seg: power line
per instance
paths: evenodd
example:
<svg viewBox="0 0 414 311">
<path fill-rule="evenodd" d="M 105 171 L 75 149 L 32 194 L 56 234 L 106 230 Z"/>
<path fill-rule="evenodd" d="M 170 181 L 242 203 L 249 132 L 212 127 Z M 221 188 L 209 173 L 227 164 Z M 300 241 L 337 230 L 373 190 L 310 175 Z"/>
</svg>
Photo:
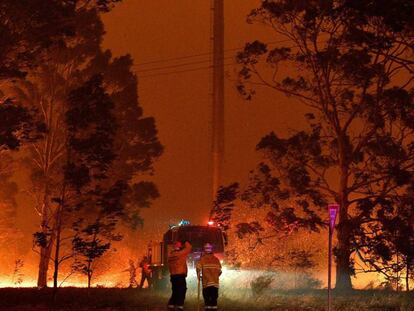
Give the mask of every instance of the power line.
<svg viewBox="0 0 414 311">
<path fill-rule="evenodd" d="M 151 74 L 140 76 L 138 76 L 138 80 L 139 79 L 150 77 L 167 75 L 174 74 L 189 72 L 197 71 L 206 69 L 210 69 L 213 67 L 211 66 L 202 66 L 204 67 L 199 67 L 190 69 L 182 70 L 167 72 Z M 229 64 L 224 64 L 224 66 L 229 66 L 237 64 L 235 63 L 227 63 Z"/>
<path fill-rule="evenodd" d="M 210 56 L 213 54 L 210 52 L 204 52 L 206 53 L 193 54 L 171 58 L 163 59 L 134 64 L 133 66 L 135 67 L 147 65 L 152 64 L 161 63 L 179 60 L 193 58 L 203 56 Z M 292 41 L 290 39 L 286 39 L 284 40 L 274 41 L 266 43 L 268 45 L 272 45 L 280 43 L 288 42 Z M 226 49 L 223 51 L 228 52 L 245 49 L 244 48 L 244 47 L 238 47 L 240 48 L 236 48 Z"/>
<path fill-rule="evenodd" d="M 136 73 L 147 72 L 156 70 L 160 70 L 170 68 L 176 68 L 178 67 L 192 65 L 197 64 L 208 63 L 212 61 L 210 60 L 202 60 L 204 61 L 199 61 L 183 63 L 179 64 L 165 66 L 159 67 L 155 67 L 141 70 L 137 70 L 135 71 Z M 231 59 L 233 59 L 233 57 L 225 57 L 224 60 Z"/>
<path fill-rule="evenodd" d="M 139 76 L 139 79 L 143 78 L 159 76 L 174 74 L 189 72 L 190 72 L 213 68 L 213 66 L 204 66 L 202 67 L 191 68 L 180 70 L 163 72 Z M 151 68 L 140 70 L 134 71 L 137 73 L 145 72 L 149 72 L 150 73 L 154 71 L 172 68 L 177 68 L 189 65 L 205 63 L 211 62 L 211 60 L 202 60 L 204 61 L 200 61 L 184 63 L 159 67 Z M 284 41 L 280 41 L 269 43 L 266 44 L 271 44 L 284 42 L 291 41 L 289 40 L 282 40 Z M 224 64 L 224 66 L 236 65 L 237 63 L 233 62 L 233 63 Z M 231 59 L 234 57 L 226 57 L 223 59 Z M 293 49 L 294 46 L 289 47 Z"/>
</svg>

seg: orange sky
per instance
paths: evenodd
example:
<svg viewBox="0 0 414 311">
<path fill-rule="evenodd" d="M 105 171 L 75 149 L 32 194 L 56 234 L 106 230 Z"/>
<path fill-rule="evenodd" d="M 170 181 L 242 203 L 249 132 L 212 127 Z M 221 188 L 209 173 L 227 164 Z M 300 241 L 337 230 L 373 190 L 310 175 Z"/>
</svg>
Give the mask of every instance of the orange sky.
<svg viewBox="0 0 414 311">
<path fill-rule="evenodd" d="M 148 75 L 202 67 L 207 67 L 208 63 L 203 63 L 154 71 L 138 71 L 184 63 L 208 60 L 208 55 L 187 59 L 144 65 L 138 65 L 142 63 L 210 52 L 210 0 L 161 0 L 153 1 L 125 0 L 110 13 L 104 16 L 106 31 L 104 46 L 112 50 L 115 55 L 130 53 L 135 61 L 135 68 L 139 78 L 139 91 L 140 101 L 145 113 L 156 118 L 160 139 L 165 147 L 165 153 L 156 165 L 154 180 L 157 184 L 161 193 L 161 198 L 155 202 L 154 207 L 143 213 L 146 222 L 144 233 L 155 231 L 162 233 L 169 224 L 178 219 L 185 218 L 195 223 L 206 221 L 210 210 L 210 180 L 211 176 L 210 147 L 211 128 L 210 69 L 205 69 L 188 72 L 144 77 Z M 260 138 L 272 130 L 286 132 L 287 127 L 293 127 L 301 117 L 299 109 L 280 104 L 287 99 L 278 97 L 272 91 L 263 89 L 253 102 L 245 102 L 236 91 L 234 83 L 234 66 L 225 66 L 230 78 L 226 79 L 225 92 L 225 144 L 224 183 L 246 180 L 249 171 L 259 161 L 254 149 Z M 245 20 L 248 13 L 259 4 L 259 0 L 225 1 L 225 51 L 225 58 L 235 56 L 234 48 L 242 47 L 246 42 L 257 39 L 268 41 L 275 41 L 270 32 L 261 26 L 247 24 Z M 226 59 L 224 63 L 232 63 L 233 59 Z"/>
<path fill-rule="evenodd" d="M 155 117 L 161 141 L 165 148 L 165 152 L 156 164 L 153 179 L 159 188 L 161 196 L 150 209 L 143 212 L 145 227 L 136 236 L 140 242 L 161 238 L 169 224 L 184 218 L 196 223 L 206 222 L 211 208 L 210 196 L 211 178 L 211 123 L 210 70 L 206 68 L 194 71 L 175 73 L 171 72 L 208 66 L 208 55 L 145 65 L 140 64 L 149 62 L 210 52 L 210 0 L 123 0 L 112 12 L 103 15 L 106 31 L 104 47 L 110 49 L 115 56 L 130 53 L 136 64 L 134 68 L 139 78 L 139 89 L 140 103 L 146 115 Z M 237 93 L 234 82 L 236 66 L 225 66 L 228 76 L 225 83 L 225 153 L 223 179 L 225 184 L 236 181 L 245 182 L 249 172 L 261 159 L 254 149 L 261 137 L 273 130 L 283 135 L 303 124 L 303 107 L 268 89 L 258 89 L 253 101 L 247 103 Z M 246 42 L 258 39 L 268 42 L 280 40 L 269 30 L 259 25 L 250 25 L 245 22 L 248 12 L 259 5 L 260 0 L 225 0 L 225 64 L 231 64 L 237 48 L 243 47 Z M 28 211 L 26 202 L 18 208 L 17 227 L 24 231 L 27 241 L 31 241 L 32 233 L 38 230 L 39 221 L 33 210 Z M 136 245 L 133 238 L 129 237 L 120 243 L 140 256 L 146 243 Z M 37 255 L 26 245 L 15 245 L 28 250 L 33 266 L 37 265 Z M 201 62 L 184 67 L 172 67 L 161 70 L 150 69 L 190 62 Z"/>
</svg>

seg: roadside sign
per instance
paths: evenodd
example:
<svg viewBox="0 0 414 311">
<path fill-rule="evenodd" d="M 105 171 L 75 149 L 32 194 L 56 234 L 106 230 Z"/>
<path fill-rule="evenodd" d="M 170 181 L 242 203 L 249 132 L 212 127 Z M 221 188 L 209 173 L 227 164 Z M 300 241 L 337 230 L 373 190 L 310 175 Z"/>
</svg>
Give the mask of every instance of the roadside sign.
<svg viewBox="0 0 414 311">
<path fill-rule="evenodd" d="M 339 209 L 339 204 L 335 203 L 332 203 L 328 205 L 330 221 L 330 227 L 333 232 L 334 226 L 335 228 L 336 219 Z"/>
</svg>

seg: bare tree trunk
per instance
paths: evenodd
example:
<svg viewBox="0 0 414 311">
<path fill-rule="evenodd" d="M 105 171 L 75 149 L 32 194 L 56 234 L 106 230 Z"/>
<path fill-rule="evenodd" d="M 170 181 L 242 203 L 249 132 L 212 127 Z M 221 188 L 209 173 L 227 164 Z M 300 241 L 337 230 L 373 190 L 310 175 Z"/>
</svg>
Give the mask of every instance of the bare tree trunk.
<svg viewBox="0 0 414 311">
<path fill-rule="evenodd" d="M 91 262 L 88 262 L 88 269 L 87 267 L 88 271 L 87 273 L 88 279 L 88 289 L 90 289 L 91 285 L 92 272 L 91 269 Z"/>
<path fill-rule="evenodd" d="M 46 138 L 45 147 L 43 156 L 44 156 L 43 166 L 42 168 L 45 180 L 43 202 L 41 214 L 41 226 L 42 232 L 46 238 L 47 242 L 45 246 L 41 246 L 40 255 L 40 259 L 38 275 L 38 288 L 43 288 L 47 287 L 47 275 L 52 248 L 53 243 L 52 239 L 53 233 L 50 229 L 49 208 L 49 199 L 50 195 L 49 180 L 49 160 L 51 141 L 50 133 Z M 52 115 L 53 110 L 51 105 L 49 105 L 49 109 L 48 116 L 45 121 L 48 126 L 49 130 L 51 129 Z"/>
<path fill-rule="evenodd" d="M 40 258 L 38 276 L 38 280 L 37 284 L 38 288 L 43 288 L 47 287 L 47 278 L 49 265 L 51 254 L 54 237 L 52 236 L 47 246 L 46 247 L 42 247 L 40 253 Z"/>
<path fill-rule="evenodd" d="M 53 234 L 51 235 L 51 231 L 49 227 L 49 202 L 48 204 L 49 196 L 49 191 L 48 186 L 46 183 L 41 216 L 42 217 L 41 222 L 41 230 L 44 235 L 46 239 L 46 244 L 40 247 L 40 258 L 38 274 L 37 287 L 39 288 L 43 288 L 47 287 L 47 275 L 51 253 L 53 241 Z"/>
<path fill-rule="evenodd" d="M 338 245 L 336 251 L 336 282 L 335 289 L 342 290 L 351 290 L 352 288 L 351 276 L 353 272 L 350 259 L 351 255 L 351 251 L 350 240 L 351 237 L 350 232 L 349 225 L 346 220 L 342 220 L 338 226 L 338 234 L 337 232 L 338 240 Z"/>
<path fill-rule="evenodd" d="M 340 207 L 339 214 L 339 220 L 337 228 L 337 233 L 338 243 L 335 254 L 336 256 L 336 282 L 335 289 L 345 291 L 352 290 L 351 276 L 353 273 L 353 269 L 351 265 L 351 225 L 349 221 L 348 212 L 348 176 L 347 151 L 345 145 L 345 139 L 340 139 L 340 169 L 339 200 Z"/>
<path fill-rule="evenodd" d="M 56 221 L 57 225 L 56 232 L 55 253 L 54 262 L 54 274 L 53 279 L 54 283 L 53 286 L 55 289 L 59 286 L 57 285 L 58 281 L 58 277 L 60 254 L 60 245 L 61 239 L 60 241 L 61 233 L 61 220 L 62 206 L 59 206 L 59 209 L 56 214 Z"/>
</svg>

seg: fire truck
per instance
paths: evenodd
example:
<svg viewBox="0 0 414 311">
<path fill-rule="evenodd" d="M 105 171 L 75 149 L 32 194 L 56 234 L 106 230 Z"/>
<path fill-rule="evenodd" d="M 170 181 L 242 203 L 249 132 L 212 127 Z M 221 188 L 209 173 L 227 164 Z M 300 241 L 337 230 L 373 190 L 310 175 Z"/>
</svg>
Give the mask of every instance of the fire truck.
<svg viewBox="0 0 414 311">
<path fill-rule="evenodd" d="M 225 248 L 227 241 L 225 233 L 220 227 L 215 225 L 212 221 L 209 221 L 207 225 L 192 225 L 189 221 L 183 220 L 177 225 L 170 226 L 170 230 L 166 231 L 161 242 L 149 242 L 147 254 L 152 271 L 152 280 L 153 288 L 157 290 L 166 289 L 169 283 L 168 259 L 168 255 L 173 249 L 174 242 L 179 241 L 189 241 L 192 245 L 192 250 L 188 257 L 187 262 L 190 272 L 195 269 L 196 264 L 202 254 L 204 244 L 208 242 L 213 245 L 215 255 L 223 262 L 224 258 Z"/>
</svg>

